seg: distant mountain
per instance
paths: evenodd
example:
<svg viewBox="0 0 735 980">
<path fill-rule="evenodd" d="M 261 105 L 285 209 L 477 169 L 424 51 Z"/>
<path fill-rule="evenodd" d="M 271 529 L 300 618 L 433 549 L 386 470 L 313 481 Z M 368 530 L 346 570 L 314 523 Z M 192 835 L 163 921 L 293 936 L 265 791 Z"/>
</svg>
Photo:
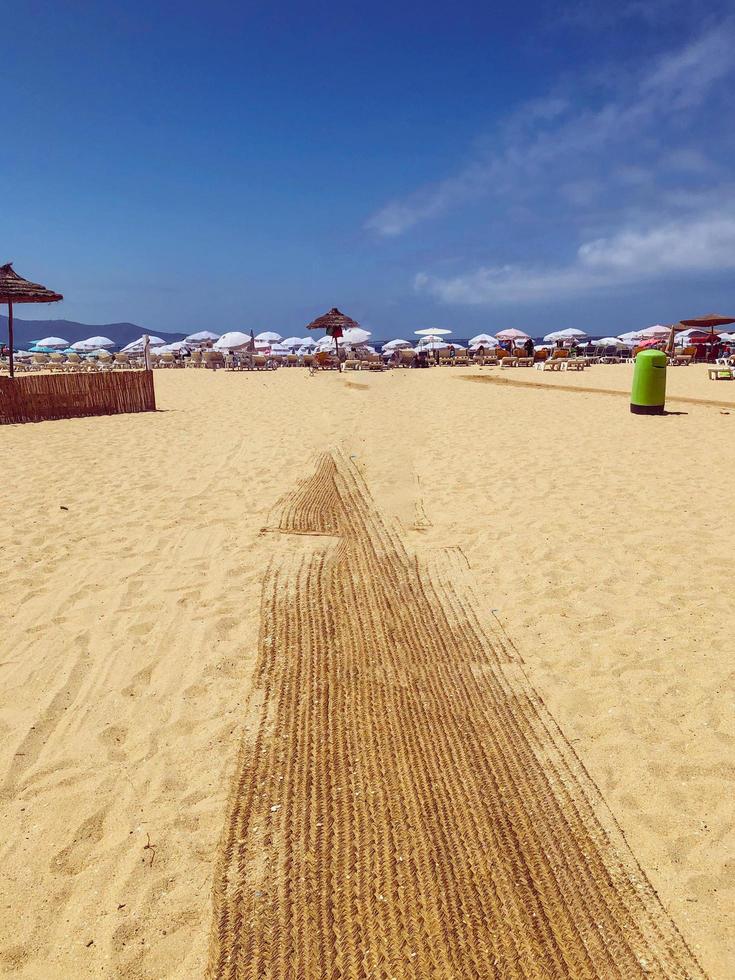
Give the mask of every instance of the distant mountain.
<svg viewBox="0 0 735 980">
<path fill-rule="evenodd" d="M 23 320 L 14 315 L 14 343 L 16 348 L 25 349 L 34 341 L 49 336 L 57 336 L 67 340 L 71 343 L 94 336 L 105 336 L 112 340 L 120 347 L 124 346 L 147 332 L 159 337 L 168 342 L 183 339 L 184 333 L 166 333 L 151 330 L 132 323 L 120 323 L 96 325 L 79 323 L 62 319 L 42 320 Z M 0 315 L 0 344 L 7 343 L 8 329 L 7 316 Z"/>
</svg>

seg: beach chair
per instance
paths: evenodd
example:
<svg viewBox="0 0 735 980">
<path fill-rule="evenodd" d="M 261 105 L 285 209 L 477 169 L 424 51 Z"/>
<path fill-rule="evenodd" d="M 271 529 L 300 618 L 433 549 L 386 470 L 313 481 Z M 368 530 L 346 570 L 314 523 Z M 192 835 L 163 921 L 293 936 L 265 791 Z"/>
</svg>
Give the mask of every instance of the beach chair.
<svg viewBox="0 0 735 980">
<path fill-rule="evenodd" d="M 288 354 L 285 359 L 285 367 L 293 367 L 298 366 L 299 362 L 299 357 L 295 354 Z"/>
<path fill-rule="evenodd" d="M 534 357 L 527 357 L 524 352 L 524 356 L 516 358 L 516 366 L 521 367 L 532 367 L 534 363 Z"/>
<path fill-rule="evenodd" d="M 409 368 L 413 366 L 416 356 L 412 349 L 400 349 L 398 352 L 398 359 L 397 366 L 403 368 Z"/>
<path fill-rule="evenodd" d="M 347 358 L 344 363 L 344 367 L 345 371 L 354 371 L 361 370 L 361 362 L 354 358 Z"/>
<path fill-rule="evenodd" d="M 510 355 L 506 352 L 504 356 L 499 359 L 499 364 L 501 369 L 516 367 L 518 363 L 518 359 Z"/>
<path fill-rule="evenodd" d="M 454 359 L 455 366 L 470 366 L 470 360 L 467 354 L 463 353 L 457 353 Z"/>
<path fill-rule="evenodd" d="M 253 369 L 258 371 L 267 370 L 268 368 L 268 360 L 266 356 L 261 354 L 253 354 L 252 359 Z"/>
<path fill-rule="evenodd" d="M 560 364 L 560 369 L 563 371 L 583 371 L 587 365 L 583 359 L 571 358 L 566 359 L 558 359 Z"/>
<path fill-rule="evenodd" d="M 688 366 L 691 362 L 691 357 L 686 356 L 680 351 L 675 351 L 673 354 L 667 357 L 667 364 L 670 366 Z"/>
<path fill-rule="evenodd" d="M 218 351 L 205 351 L 203 354 L 204 365 L 205 369 L 216 370 L 224 367 L 224 355 Z M 162 357 L 172 357 L 172 355 L 162 355 Z"/>
<path fill-rule="evenodd" d="M 731 367 L 723 366 L 708 367 L 708 375 L 710 380 L 735 380 L 735 373 Z"/>
<path fill-rule="evenodd" d="M 131 366 L 129 356 L 125 353 L 115 353 L 113 360 L 113 368 L 118 370 L 127 369 Z M 165 356 L 172 357 L 172 355 L 163 355 Z"/>
<path fill-rule="evenodd" d="M 369 354 L 362 362 L 362 370 L 375 371 L 382 371 L 387 369 L 387 366 L 379 354 Z"/>
</svg>

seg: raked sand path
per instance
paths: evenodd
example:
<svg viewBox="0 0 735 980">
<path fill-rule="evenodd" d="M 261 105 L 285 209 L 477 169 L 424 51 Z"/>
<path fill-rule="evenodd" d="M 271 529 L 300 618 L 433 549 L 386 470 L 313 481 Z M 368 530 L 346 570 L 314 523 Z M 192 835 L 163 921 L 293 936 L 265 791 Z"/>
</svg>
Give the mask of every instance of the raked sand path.
<svg viewBox="0 0 735 980">
<path fill-rule="evenodd" d="M 630 369 L 614 366 L 567 378 L 526 371 L 506 373 L 537 387 L 468 382 L 466 376 L 504 378 L 500 371 L 441 370 L 368 375 L 156 373 L 159 413 L 0 429 L 8 518 L 0 528 L 5 606 L 0 662 L 1 972 L 13 977 L 372 976 L 424 977 L 545 976 L 732 975 L 733 636 L 731 483 L 735 385 L 709 383 L 700 366 L 670 372 L 673 416 L 632 418 L 622 396 L 553 388 L 626 389 Z"/>
</svg>

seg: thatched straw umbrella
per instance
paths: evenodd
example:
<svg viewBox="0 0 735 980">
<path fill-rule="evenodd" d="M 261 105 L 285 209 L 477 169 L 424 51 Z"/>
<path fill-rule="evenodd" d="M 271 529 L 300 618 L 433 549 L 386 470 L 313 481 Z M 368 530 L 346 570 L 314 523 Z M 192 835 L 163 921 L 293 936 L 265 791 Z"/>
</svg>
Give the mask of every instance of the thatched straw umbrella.
<svg viewBox="0 0 735 980">
<path fill-rule="evenodd" d="M 340 311 L 335 307 L 325 314 L 317 318 L 306 326 L 308 330 L 323 330 L 335 340 L 335 350 L 339 361 L 339 339 L 347 329 L 359 328 L 359 324 L 354 320 Z"/>
<path fill-rule="evenodd" d="M 7 303 L 8 307 L 9 373 L 10 378 L 14 378 L 13 335 L 13 303 L 48 303 L 62 300 L 63 296 L 50 290 L 43 286 L 24 279 L 13 270 L 11 262 L 0 266 L 0 304 Z"/>
</svg>

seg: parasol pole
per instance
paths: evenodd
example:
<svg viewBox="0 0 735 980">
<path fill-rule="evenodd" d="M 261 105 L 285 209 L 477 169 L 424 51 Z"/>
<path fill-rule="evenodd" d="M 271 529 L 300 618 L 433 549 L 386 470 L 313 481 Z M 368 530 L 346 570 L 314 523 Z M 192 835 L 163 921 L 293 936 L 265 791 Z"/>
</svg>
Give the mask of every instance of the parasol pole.
<svg viewBox="0 0 735 980">
<path fill-rule="evenodd" d="M 341 365 L 339 357 L 339 337 L 335 334 L 334 338 L 335 344 L 335 348 L 337 360 L 338 371 L 341 371 Z"/>
<path fill-rule="evenodd" d="M 8 302 L 8 326 L 9 348 L 9 377 L 14 379 L 14 356 L 13 352 L 14 342 L 13 313 L 13 306 L 10 300 Z"/>
<path fill-rule="evenodd" d="M 669 338 L 666 346 L 666 350 L 669 355 L 673 356 L 674 351 L 675 337 L 675 326 L 672 322 Z"/>
</svg>

